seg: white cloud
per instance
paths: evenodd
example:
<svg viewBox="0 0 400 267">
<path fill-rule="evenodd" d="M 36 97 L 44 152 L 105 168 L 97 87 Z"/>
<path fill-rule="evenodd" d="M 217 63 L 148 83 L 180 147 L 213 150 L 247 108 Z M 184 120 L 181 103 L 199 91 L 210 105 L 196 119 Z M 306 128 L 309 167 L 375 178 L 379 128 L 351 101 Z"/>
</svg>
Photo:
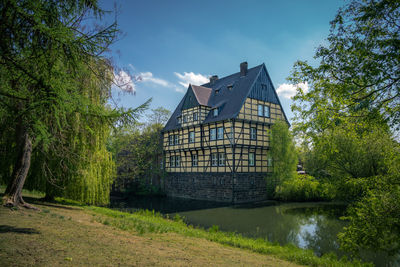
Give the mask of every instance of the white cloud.
<svg viewBox="0 0 400 267">
<path fill-rule="evenodd" d="M 276 90 L 279 96 L 289 99 L 296 95 L 297 88 L 301 88 L 304 93 L 307 93 L 308 91 L 308 83 L 306 82 L 304 83 L 300 83 L 296 85 L 291 84 L 287 84 L 285 83 L 280 85 Z"/>
<path fill-rule="evenodd" d="M 138 79 L 143 82 L 147 82 L 152 83 L 165 87 L 171 87 L 174 85 L 171 85 L 168 81 L 158 78 L 154 77 L 152 73 L 150 72 L 141 72 Z"/>
<path fill-rule="evenodd" d="M 114 83 L 117 87 L 123 91 L 132 93 L 136 92 L 136 90 L 134 82 L 132 76 L 128 73 L 122 70 L 117 74 L 118 73 L 114 73 Z"/>
<path fill-rule="evenodd" d="M 189 85 L 189 84 L 200 85 L 209 82 L 209 79 L 204 75 L 200 74 L 196 74 L 192 72 L 185 72 L 182 74 L 175 72 L 174 73 L 178 78 L 181 81 L 177 82 L 186 89 Z"/>
</svg>

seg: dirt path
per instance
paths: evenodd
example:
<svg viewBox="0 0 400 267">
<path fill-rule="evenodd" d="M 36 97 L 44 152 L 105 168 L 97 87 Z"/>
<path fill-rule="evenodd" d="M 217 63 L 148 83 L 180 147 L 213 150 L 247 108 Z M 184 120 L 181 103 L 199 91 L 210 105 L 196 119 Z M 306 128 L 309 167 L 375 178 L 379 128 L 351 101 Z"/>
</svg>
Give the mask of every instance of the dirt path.
<svg viewBox="0 0 400 267">
<path fill-rule="evenodd" d="M 42 212 L 27 210 L 11 210 L 0 206 L 0 266 L 56 266 L 60 265 L 73 266 L 217 266 L 298 266 L 298 265 L 268 256 L 222 245 L 202 239 L 186 237 L 171 233 L 163 234 L 150 234 L 140 235 L 123 231 L 95 222 L 89 213 L 74 207 L 36 205 L 41 208 Z"/>
</svg>

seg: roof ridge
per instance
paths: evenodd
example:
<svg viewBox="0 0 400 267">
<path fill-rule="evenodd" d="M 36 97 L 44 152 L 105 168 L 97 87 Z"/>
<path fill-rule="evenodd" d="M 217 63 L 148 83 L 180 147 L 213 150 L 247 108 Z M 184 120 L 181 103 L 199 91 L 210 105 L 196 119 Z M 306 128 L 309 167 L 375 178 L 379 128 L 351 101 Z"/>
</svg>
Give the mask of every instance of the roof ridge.
<svg viewBox="0 0 400 267">
<path fill-rule="evenodd" d="M 228 75 L 224 77 L 219 78 L 217 81 L 217 82 L 224 79 L 231 77 L 240 73 L 240 71 L 238 72 L 236 72 L 232 74 Z M 248 73 L 249 71 L 262 66 L 263 65 L 265 64 L 263 63 L 261 64 L 248 69 Z M 211 83 L 209 82 L 207 83 L 200 85 L 207 88 L 211 88 L 209 87 L 203 86 Z"/>
</svg>

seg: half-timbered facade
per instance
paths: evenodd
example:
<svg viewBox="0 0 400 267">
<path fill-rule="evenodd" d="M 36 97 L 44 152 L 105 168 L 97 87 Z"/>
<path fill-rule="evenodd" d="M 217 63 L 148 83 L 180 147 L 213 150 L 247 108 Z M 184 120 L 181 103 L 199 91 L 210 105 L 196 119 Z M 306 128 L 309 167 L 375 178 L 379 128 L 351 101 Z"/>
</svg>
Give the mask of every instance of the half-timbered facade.
<svg viewBox="0 0 400 267">
<path fill-rule="evenodd" d="M 167 176 L 165 180 L 165 190 L 168 195 L 189 198 L 238 203 L 257 201 L 267 198 L 266 191 L 265 178 L 271 167 L 271 160 L 268 152 L 270 144 L 269 137 L 270 126 L 277 120 L 287 120 L 274 87 L 264 64 L 248 69 L 246 62 L 240 64 L 240 72 L 219 79 L 217 76 L 212 76 L 209 83 L 200 86 L 190 85 L 186 93 L 163 130 L 164 166 Z"/>
</svg>

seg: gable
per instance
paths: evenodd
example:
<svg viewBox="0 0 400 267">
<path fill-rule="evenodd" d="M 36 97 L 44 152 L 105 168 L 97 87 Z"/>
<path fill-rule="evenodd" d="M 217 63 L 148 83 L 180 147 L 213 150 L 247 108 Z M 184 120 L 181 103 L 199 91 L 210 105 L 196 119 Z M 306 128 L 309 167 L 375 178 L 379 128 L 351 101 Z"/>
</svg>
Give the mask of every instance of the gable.
<svg viewBox="0 0 400 267">
<path fill-rule="evenodd" d="M 266 69 L 265 65 L 263 63 L 263 67 L 251 88 L 247 97 L 249 98 L 263 101 L 278 105 L 280 108 L 286 121 L 289 125 L 290 127 L 290 124 L 288 120 L 281 104 L 279 98 L 273 85 L 267 70 Z"/>
<path fill-rule="evenodd" d="M 259 100 L 272 103 L 275 104 L 280 104 L 278 97 L 268 74 L 264 68 L 263 69 L 259 74 L 249 93 L 248 97 L 250 98 Z"/>
<path fill-rule="evenodd" d="M 189 86 L 188 90 L 185 96 L 183 104 L 181 110 L 183 110 L 191 108 L 198 106 L 199 106 L 199 104 L 195 95 L 193 91 L 192 86 Z"/>
</svg>

